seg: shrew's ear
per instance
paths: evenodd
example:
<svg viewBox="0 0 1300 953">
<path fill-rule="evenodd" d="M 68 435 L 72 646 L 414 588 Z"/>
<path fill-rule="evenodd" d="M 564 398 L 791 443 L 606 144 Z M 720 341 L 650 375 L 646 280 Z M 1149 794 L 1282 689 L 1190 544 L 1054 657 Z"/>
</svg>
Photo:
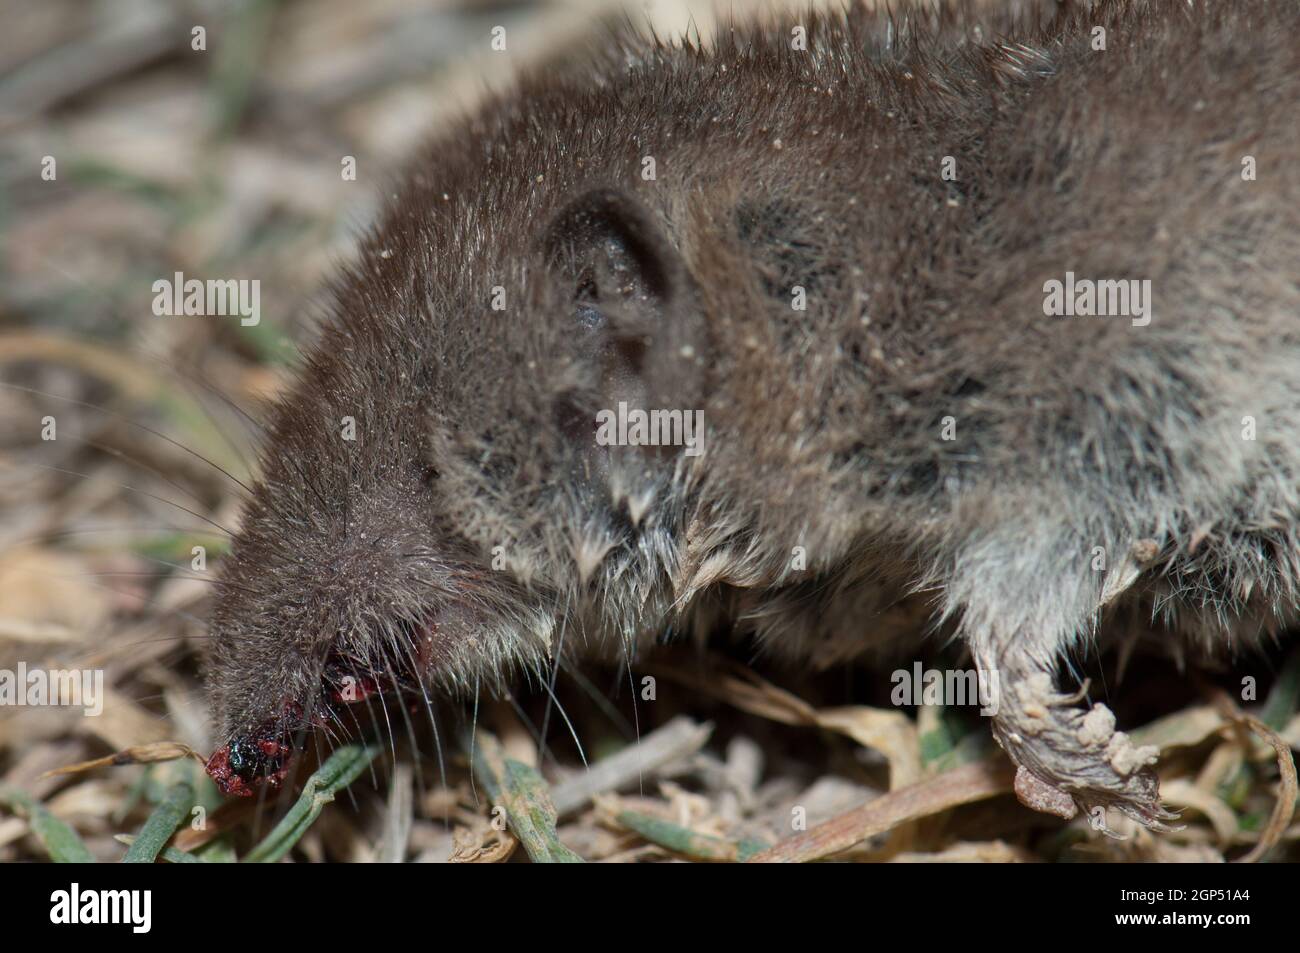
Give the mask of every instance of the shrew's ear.
<svg viewBox="0 0 1300 953">
<path fill-rule="evenodd" d="M 579 195 L 560 211 L 545 233 L 545 253 L 554 273 L 571 296 L 576 333 L 586 335 L 593 356 L 603 363 L 608 396 L 640 396 L 649 402 L 698 395 L 704 355 L 703 325 L 687 267 L 652 212 L 630 194 L 612 189 L 596 189 Z"/>
</svg>

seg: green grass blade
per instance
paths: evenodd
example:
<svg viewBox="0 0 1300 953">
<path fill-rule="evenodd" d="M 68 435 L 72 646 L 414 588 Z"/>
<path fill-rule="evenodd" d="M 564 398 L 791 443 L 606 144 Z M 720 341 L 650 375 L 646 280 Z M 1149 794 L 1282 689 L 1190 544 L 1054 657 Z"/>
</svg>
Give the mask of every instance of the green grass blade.
<svg viewBox="0 0 1300 953">
<path fill-rule="evenodd" d="M 168 846 L 163 848 L 159 855 L 162 859 L 171 863 L 209 863 L 206 859 L 195 854 Z M 124 835 L 115 838 L 130 847 L 137 841 L 136 836 Z"/>
<path fill-rule="evenodd" d="M 161 853 L 161 857 L 168 862 L 173 863 L 207 863 L 207 861 L 190 852 L 184 851 L 171 847 L 165 847 Z"/>
<path fill-rule="evenodd" d="M 546 782 L 535 769 L 516 760 L 507 758 L 499 741 L 489 733 L 478 731 L 473 744 L 466 738 L 463 744 L 473 752 L 472 766 L 475 776 L 486 790 L 494 805 L 505 809 L 511 833 L 521 842 L 532 861 L 542 863 L 582 863 L 583 859 L 560 842 L 556 831 L 557 815 Z"/>
<path fill-rule="evenodd" d="M 1275 731 L 1283 732 L 1300 705 L 1300 648 L 1292 651 L 1279 674 L 1260 712 L 1260 719 Z"/>
<path fill-rule="evenodd" d="M 639 812 L 621 811 L 616 818 L 619 824 L 643 837 L 649 841 L 671 851 L 697 860 L 719 862 L 743 862 L 771 846 L 758 840 L 743 840 L 735 842 L 699 833 Z"/>
<path fill-rule="evenodd" d="M 57 818 L 45 807 L 23 792 L 12 788 L 0 788 L 0 803 L 15 813 L 27 819 L 34 834 L 44 847 L 55 863 L 94 863 L 95 859 L 75 831 Z"/>
<path fill-rule="evenodd" d="M 261 863 L 276 862 L 286 855 L 316 820 L 326 804 L 334 800 L 336 794 L 351 784 L 378 754 L 379 748 L 372 746 L 348 745 L 335 751 L 330 757 L 307 781 L 297 802 L 271 832 L 242 859 L 246 862 Z"/>
<path fill-rule="evenodd" d="M 127 863 L 153 863 L 177 829 L 187 816 L 195 801 L 194 787 L 189 782 L 180 782 L 169 788 L 163 799 L 145 822 L 139 833 L 134 839 L 123 859 Z"/>
<path fill-rule="evenodd" d="M 216 840 L 198 849 L 193 856 L 206 863 L 235 863 L 238 859 L 234 847 L 223 837 Z"/>
</svg>

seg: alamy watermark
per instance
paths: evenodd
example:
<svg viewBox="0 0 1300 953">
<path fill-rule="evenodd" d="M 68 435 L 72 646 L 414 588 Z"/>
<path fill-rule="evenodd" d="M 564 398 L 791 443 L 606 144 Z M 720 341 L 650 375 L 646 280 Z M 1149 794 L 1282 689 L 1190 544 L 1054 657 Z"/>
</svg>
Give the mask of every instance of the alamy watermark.
<svg viewBox="0 0 1300 953">
<path fill-rule="evenodd" d="M 45 670 L 38 668 L 29 669 L 25 662 L 19 662 L 16 670 L 0 669 L 0 707 L 81 707 L 86 717 L 98 716 L 103 713 L 104 693 L 104 672 L 98 669 Z"/>
<path fill-rule="evenodd" d="M 619 401 L 617 411 L 602 408 L 596 415 L 596 444 L 602 446 L 682 446 L 687 457 L 702 455 L 704 431 L 702 410 L 645 410 L 637 408 L 629 410 L 627 402 Z"/>
<path fill-rule="evenodd" d="M 1066 271 L 1065 280 L 1050 279 L 1043 284 L 1044 297 L 1043 314 L 1050 316 L 1129 316 L 1133 327 L 1144 327 L 1150 323 L 1152 316 L 1151 279 L 1108 279 L 1096 280 L 1076 277 L 1073 271 Z"/>
<path fill-rule="evenodd" d="M 918 660 L 910 669 L 897 669 L 892 674 L 891 703 L 897 706 L 939 705 L 950 707 L 979 705 L 979 714 L 990 717 L 996 715 L 999 707 L 1000 689 L 999 673 L 993 669 L 925 669 Z"/>
<path fill-rule="evenodd" d="M 155 295 L 152 305 L 153 314 L 160 316 L 239 316 L 241 326 L 257 326 L 260 322 L 260 279 L 186 279 L 182 272 L 175 272 L 173 279 L 159 279 L 153 282 L 152 289 Z"/>
<path fill-rule="evenodd" d="M 107 890 L 82 889 L 78 882 L 73 882 L 68 890 L 56 890 L 51 895 L 50 923 L 58 925 L 70 925 L 87 924 L 92 925 L 115 924 L 129 925 L 134 933 L 149 933 L 151 928 L 152 891 L 147 889 Z"/>
</svg>

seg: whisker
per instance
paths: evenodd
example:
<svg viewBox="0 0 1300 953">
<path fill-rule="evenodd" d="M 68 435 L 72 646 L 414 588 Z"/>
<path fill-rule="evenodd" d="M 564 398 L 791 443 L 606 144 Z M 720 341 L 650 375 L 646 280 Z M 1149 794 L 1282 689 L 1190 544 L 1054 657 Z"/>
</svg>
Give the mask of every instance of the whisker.
<svg viewBox="0 0 1300 953">
<path fill-rule="evenodd" d="M 479 708 L 480 680 L 479 674 L 476 670 L 474 686 L 474 700 L 471 725 L 469 761 L 471 766 L 470 775 L 471 792 L 475 800 L 476 808 L 479 802 L 473 768 Z"/>
<path fill-rule="evenodd" d="M 573 680 L 619 731 L 623 735 L 629 739 L 634 736 L 634 729 L 632 724 L 609 700 L 581 671 L 579 667 L 567 662 L 563 664 L 563 672 Z"/>
<path fill-rule="evenodd" d="M 288 454 L 283 458 L 289 462 L 302 480 L 304 484 L 313 494 L 321 505 L 323 514 L 328 515 L 331 508 L 325 498 L 320 492 L 313 481 L 309 477 L 302 467 L 298 460 L 291 454 Z"/>
<path fill-rule="evenodd" d="M 33 572 L 49 578 L 69 580 L 81 580 L 89 578 L 160 578 L 164 575 L 158 571 L 135 570 L 118 570 L 90 571 L 79 573 L 55 573 L 21 567 L 17 567 L 20 571 Z M 195 574 L 184 567 L 172 564 L 165 561 L 141 556 L 143 558 L 169 568 L 179 573 L 181 578 L 220 587 L 233 589 L 255 595 L 261 595 L 257 590 L 232 583 L 227 580 Z M 191 616 L 195 620 L 204 625 L 203 621 Z M 129 593 L 118 593 L 125 595 Z"/>
<path fill-rule="evenodd" d="M 8 571 L 24 572 L 47 578 L 54 578 L 68 580 L 77 580 L 88 586 L 106 591 L 122 597 L 135 598 L 140 594 L 136 592 L 132 592 L 89 580 L 85 577 L 95 574 L 63 574 L 46 571 L 23 566 L 16 566 Z M 204 620 L 178 609 L 171 611 L 180 616 L 201 625 L 205 624 Z"/>
<path fill-rule="evenodd" d="M 263 425 L 253 417 L 231 397 L 210 381 L 203 372 L 202 368 L 193 361 L 186 361 L 184 377 L 177 369 L 169 367 L 172 377 L 184 387 L 189 388 L 196 383 L 238 415 L 245 423 L 247 428 L 252 428 L 248 435 L 255 439 L 264 433 Z M 202 409 L 227 446 L 238 456 L 243 464 L 248 468 L 247 447 L 242 447 L 228 434 L 215 414 L 191 391 L 191 397 Z M 154 356 L 162 366 L 168 366 L 168 359 L 164 356 Z"/>
<path fill-rule="evenodd" d="M 549 683 L 547 687 L 548 699 L 544 707 L 543 717 L 539 735 L 539 746 L 544 749 L 549 726 L 550 715 L 556 697 L 554 691 L 558 674 L 560 661 L 563 651 L 565 635 L 568 627 L 567 621 L 563 615 L 561 622 L 554 662 L 551 668 Z M 543 753 L 539 747 L 539 754 Z"/>
<path fill-rule="evenodd" d="M 91 403 L 25 386 L 1 381 L 0 386 L 34 395 L 67 402 L 88 409 L 107 414 L 167 442 L 212 467 L 239 486 L 251 496 L 253 491 L 248 485 L 221 466 L 200 453 L 170 437 L 117 411 Z"/>
<path fill-rule="evenodd" d="M 138 459 L 117 448 L 112 447 L 84 436 L 74 434 L 73 437 L 84 444 L 156 476 L 195 502 L 201 504 L 205 504 L 204 500 L 194 491 L 182 485 L 170 477 L 159 468 Z"/>
<path fill-rule="evenodd" d="M 203 515 L 180 504 L 144 490 L 114 481 L 110 481 L 114 485 L 132 492 L 136 492 L 160 502 L 177 508 L 199 519 L 220 530 L 230 538 L 234 539 L 234 533 L 223 525 Z M 93 479 L 91 475 L 68 469 L 46 464 L 35 463 L 34 466 L 79 477 L 85 479 Z"/>
<path fill-rule="evenodd" d="M 164 574 L 157 571 L 147 570 L 111 570 L 107 571 L 93 571 L 76 574 L 65 574 L 61 578 L 114 577 L 161 578 Z M 182 578 L 217 585 L 221 580 L 190 573 L 182 567 L 163 562 L 163 566 L 168 566 L 180 573 Z"/>
<path fill-rule="evenodd" d="M 448 788 L 445 767 L 439 734 L 433 709 L 433 704 L 428 695 L 424 680 L 420 672 L 413 646 L 409 640 L 399 640 L 399 648 L 406 654 L 408 663 L 415 674 L 416 680 L 433 735 L 439 771 L 441 785 L 444 789 Z"/>
<path fill-rule="evenodd" d="M 563 706 L 559 701 L 552 689 L 548 686 L 546 689 L 550 697 L 554 702 L 556 709 L 560 714 L 569 730 L 579 754 L 585 768 L 591 770 L 573 724 L 570 720 Z"/>
<path fill-rule="evenodd" d="M 376 738 L 382 741 L 383 733 L 380 728 L 379 721 L 375 713 L 375 700 L 373 694 L 366 694 L 363 699 L 366 709 L 370 716 Z M 370 763 L 370 771 L 372 787 L 377 790 L 380 786 L 373 759 Z M 357 681 L 357 685 L 362 683 L 354 668 L 353 676 Z M 392 746 L 391 725 L 389 735 L 390 749 Z M 396 757 L 394 749 L 392 757 Z"/>
<path fill-rule="evenodd" d="M 545 750 L 538 730 L 516 697 L 508 690 L 503 690 L 502 695 L 518 718 L 521 724 L 528 732 L 539 752 L 539 761 L 543 755 L 553 761 L 557 761 L 549 750 Z"/>
<path fill-rule="evenodd" d="M 633 719 L 636 735 L 636 741 L 639 745 L 641 739 L 641 734 L 639 720 L 639 711 L 637 707 L 637 693 L 632 668 L 632 657 L 629 645 L 631 636 L 625 636 L 623 640 L 624 654 L 624 661 L 627 673 L 632 705 Z M 645 793 L 643 771 L 638 766 L 638 789 L 641 796 Z"/>
<path fill-rule="evenodd" d="M 391 680 L 398 707 L 405 725 L 408 738 L 411 748 L 411 758 L 414 769 L 414 778 L 419 797 L 423 800 L 426 793 L 424 784 L 420 750 L 414 726 L 404 701 L 405 693 L 398 682 L 396 674 L 396 667 L 394 666 Z"/>
<path fill-rule="evenodd" d="M 93 527 L 37 533 L 10 541 L 8 545 L 12 547 L 24 546 L 34 543 L 44 543 L 80 535 L 103 534 L 114 533 L 124 536 L 141 535 L 158 532 L 157 528 L 132 525 Z M 162 529 L 178 534 L 217 537 L 223 537 L 227 535 L 224 531 L 220 533 L 206 529 L 174 526 L 169 524 L 163 524 Z"/>
</svg>

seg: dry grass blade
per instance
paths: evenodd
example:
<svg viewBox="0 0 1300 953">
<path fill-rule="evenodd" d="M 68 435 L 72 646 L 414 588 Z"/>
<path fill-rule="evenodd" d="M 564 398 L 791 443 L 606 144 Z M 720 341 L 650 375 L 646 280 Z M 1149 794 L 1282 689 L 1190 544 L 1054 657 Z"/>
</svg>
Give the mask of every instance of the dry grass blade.
<svg viewBox="0 0 1300 953">
<path fill-rule="evenodd" d="M 712 723 L 700 724 L 685 716 L 679 716 L 633 744 L 591 766 L 590 770 L 579 774 L 552 789 L 551 796 L 558 816 L 563 817 L 581 808 L 597 795 L 618 789 L 656 771 L 660 767 L 691 755 L 702 748 L 712 733 Z"/>
<path fill-rule="evenodd" d="M 919 741 L 916 726 L 903 712 L 860 706 L 817 709 L 791 693 L 771 684 L 749 669 L 728 664 L 706 678 L 687 677 L 676 671 L 663 671 L 664 676 L 688 683 L 699 691 L 718 697 L 743 710 L 787 725 L 815 726 L 847 736 L 862 745 L 881 752 L 890 763 L 890 789 L 899 789 L 919 779 L 922 773 Z"/>
<path fill-rule="evenodd" d="M 414 772 L 409 764 L 400 763 L 394 766 L 389 787 L 389 801 L 385 812 L 383 833 L 376 859 L 382 863 L 401 863 L 406 855 L 409 845 L 413 820 L 414 782 Z"/>
<path fill-rule="evenodd" d="M 177 849 L 187 852 L 194 852 L 214 841 L 222 835 L 235 830 L 255 815 L 258 808 L 257 802 L 252 799 L 229 800 L 207 816 L 206 824 L 198 828 L 187 827 L 179 832 L 173 840 L 173 844 Z"/>
<path fill-rule="evenodd" d="M 1135 746 L 1154 745 L 1163 753 L 1174 747 L 1197 745 L 1224 726 L 1225 720 L 1220 711 L 1209 704 L 1187 708 L 1167 715 L 1131 732 L 1130 736 Z"/>
<path fill-rule="evenodd" d="M 112 755 L 68 765 L 45 772 L 39 777 L 44 778 L 62 775 L 80 774 L 103 767 L 145 764 L 170 761 L 187 757 L 192 758 L 201 764 L 205 764 L 204 757 L 185 744 L 177 742 L 157 742 L 127 748 Z"/>
<path fill-rule="evenodd" d="M 141 363 L 123 357 L 118 351 L 56 333 L 16 331 L 0 335 L 0 363 L 28 360 L 42 360 L 80 369 L 88 375 L 100 378 L 112 384 L 116 390 L 135 400 L 145 400 L 157 394 L 160 388 L 156 379 Z"/>
<path fill-rule="evenodd" d="M 785 841 L 750 858 L 750 862 L 774 862 L 793 863 L 819 860 L 848 849 L 870 837 L 887 831 L 903 823 L 1011 791 L 1013 780 L 1013 769 L 1003 757 L 994 760 L 969 764 L 884 795 Z"/>
<path fill-rule="evenodd" d="M 498 830 L 489 823 L 479 818 L 479 823 L 468 827 L 459 828 L 453 836 L 453 850 L 451 856 L 447 859 L 448 863 L 499 863 L 508 860 L 518 846 L 519 840 L 508 830 Z"/>
<path fill-rule="evenodd" d="M 1294 758 L 1285 740 L 1262 720 L 1241 710 L 1227 693 L 1215 689 L 1212 694 L 1215 703 L 1228 719 L 1252 731 L 1267 742 L 1275 752 L 1280 775 L 1280 783 L 1275 805 L 1269 821 L 1254 847 L 1236 862 L 1253 863 L 1263 859 L 1281 840 L 1294 815 L 1297 796 L 1300 791 Z"/>
<path fill-rule="evenodd" d="M 1162 802 L 1179 811 L 1184 808 L 1190 808 L 1202 814 L 1210 823 L 1221 846 L 1228 846 L 1240 828 L 1237 815 L 1224 800 L 1185 779 L 1177 778 L 1162 782 L 1160 790 Z"/>
</svg>

